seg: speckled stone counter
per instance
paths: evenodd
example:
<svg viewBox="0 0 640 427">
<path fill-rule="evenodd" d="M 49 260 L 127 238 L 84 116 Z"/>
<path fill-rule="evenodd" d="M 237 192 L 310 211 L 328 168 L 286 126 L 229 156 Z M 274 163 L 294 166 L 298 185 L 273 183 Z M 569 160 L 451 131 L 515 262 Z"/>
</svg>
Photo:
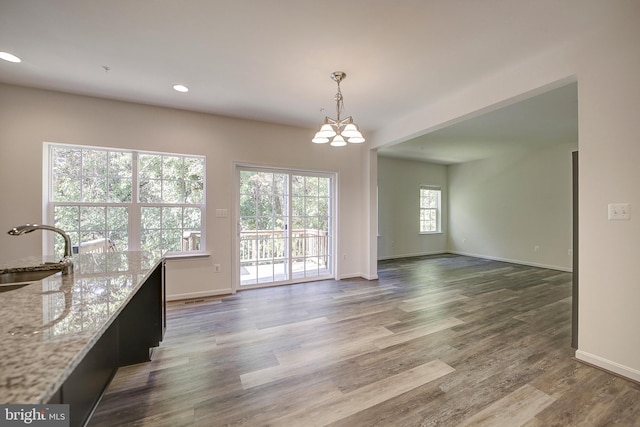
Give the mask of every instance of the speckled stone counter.
<svg viewBox="0 0 640 427">
<path fill-rule="evenodd" d="M 139 252 L 75 255 L 74 260 L 74 273 L 65 276 L 58 272 L 51 276 L 18 289 L 0 293 L 0 403 L 46 403 L 65 381 L 118 315 L 123 308 L 162 260 L 147 253 Z M 29 269 L 52 259 L 29 258 L 0 265 L 0 273 L 9 268 Z"/>
</svg>

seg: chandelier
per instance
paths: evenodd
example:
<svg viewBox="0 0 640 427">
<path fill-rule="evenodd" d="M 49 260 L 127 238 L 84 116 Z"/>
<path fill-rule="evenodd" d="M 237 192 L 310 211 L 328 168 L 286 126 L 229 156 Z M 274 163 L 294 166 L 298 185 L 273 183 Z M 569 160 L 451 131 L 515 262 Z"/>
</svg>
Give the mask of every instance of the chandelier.
<svg viewBox="0 0 640 427">
<path fill-rule="evenodd" d="M 346 78 L 346 73 L 339 71 L 331 73 L 332 80 L 336 81 L 338 90 L 335 96 L 337 118 L 335 119 L 329 117 L 325 117 L 324 122 L 320 129 L 315 135 L 311 142 L 321 144 L 329 142 L 333 146 L 344 146 L 348 143 L 363 143 L 365 140 L 351 116 L 341 119 L 341 115 L 344 109 L 343 98 L 340 88 L 340 82 Z"/>
</svg>

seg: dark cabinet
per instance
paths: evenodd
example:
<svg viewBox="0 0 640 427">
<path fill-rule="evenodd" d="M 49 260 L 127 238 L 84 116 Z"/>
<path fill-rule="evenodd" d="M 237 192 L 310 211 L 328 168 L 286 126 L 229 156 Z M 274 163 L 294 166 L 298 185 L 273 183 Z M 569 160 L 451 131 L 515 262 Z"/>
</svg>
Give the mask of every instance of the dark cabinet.
<svg viewBox="0 0 640 427">
<path fill-rule="evenodd" d="M 70 426 L 82 426 L 87 422 L 94 409 L 97 405 L 104 391 L 117 371 L 117 326 L 113 323 L 69 376 L 59 391 L 61 403 L 70 404 Z"/>
<path fill-rule="evenodd" d="M 119 367 L 151 360 L 152 350 L 161 343 L 166 325 L 165 312 L 164 266 L 160 263 L 153 271 L 105 332 L 93 346 L 48 403 L 62 403 L 70 405 L 70 426 L 81 426 L 86 424 L 105 390 Z"/>
<path fill-rule="evenodd" d="M 162 267 L 158 266 L 152 273 L 118 317 L 119 328 L 118 349 L 118 360 L 119 366 L 129 365 L 149 361 L 154 348 L 160 344 L 163 334 L 164 297 L 162 275 Z"/>
</svg>

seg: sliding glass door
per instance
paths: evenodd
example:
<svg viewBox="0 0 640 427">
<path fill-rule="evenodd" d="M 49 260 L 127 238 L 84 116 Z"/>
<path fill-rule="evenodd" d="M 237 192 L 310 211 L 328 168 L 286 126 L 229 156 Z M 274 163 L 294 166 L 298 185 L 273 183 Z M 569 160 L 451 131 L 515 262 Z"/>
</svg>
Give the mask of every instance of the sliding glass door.
<svg viewBox="0 0 640 427">
<path fill-rule="evenodd" d="M 333 233 L 333 178 L 330 174 L 242 167 L 238 169 L 239 255 L 239 282 L 242 287 L 266 285 L 332 277 L 333 267 L 332 251 L 334 238 Z"/>
</svg>

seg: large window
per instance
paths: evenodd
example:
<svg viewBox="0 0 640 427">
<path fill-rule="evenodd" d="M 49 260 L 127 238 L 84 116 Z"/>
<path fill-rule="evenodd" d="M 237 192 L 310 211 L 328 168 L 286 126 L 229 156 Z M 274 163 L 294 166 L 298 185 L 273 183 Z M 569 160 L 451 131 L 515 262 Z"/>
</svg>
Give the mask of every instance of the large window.
<svg viewBox="0 0 640 427">
<path fill-rule="evenodd" d="M 441 187 L 427 186 L 422 185 L 420 189 L 420 233 L 437 233 L 441 232 Z"/>
<path fill-rule="evenodd" d="M 64 145 L 49 144 L 49 220 L 69 234 L 75 252 L 88 252 L 145 250 L 161 254 L 168 252 L 197 251 L 204 249 L 205 179 L 205 157 Z M 57 236 L 53 246 L 56 253 L 62 253 L 64 242 Z"/>
</svg>

